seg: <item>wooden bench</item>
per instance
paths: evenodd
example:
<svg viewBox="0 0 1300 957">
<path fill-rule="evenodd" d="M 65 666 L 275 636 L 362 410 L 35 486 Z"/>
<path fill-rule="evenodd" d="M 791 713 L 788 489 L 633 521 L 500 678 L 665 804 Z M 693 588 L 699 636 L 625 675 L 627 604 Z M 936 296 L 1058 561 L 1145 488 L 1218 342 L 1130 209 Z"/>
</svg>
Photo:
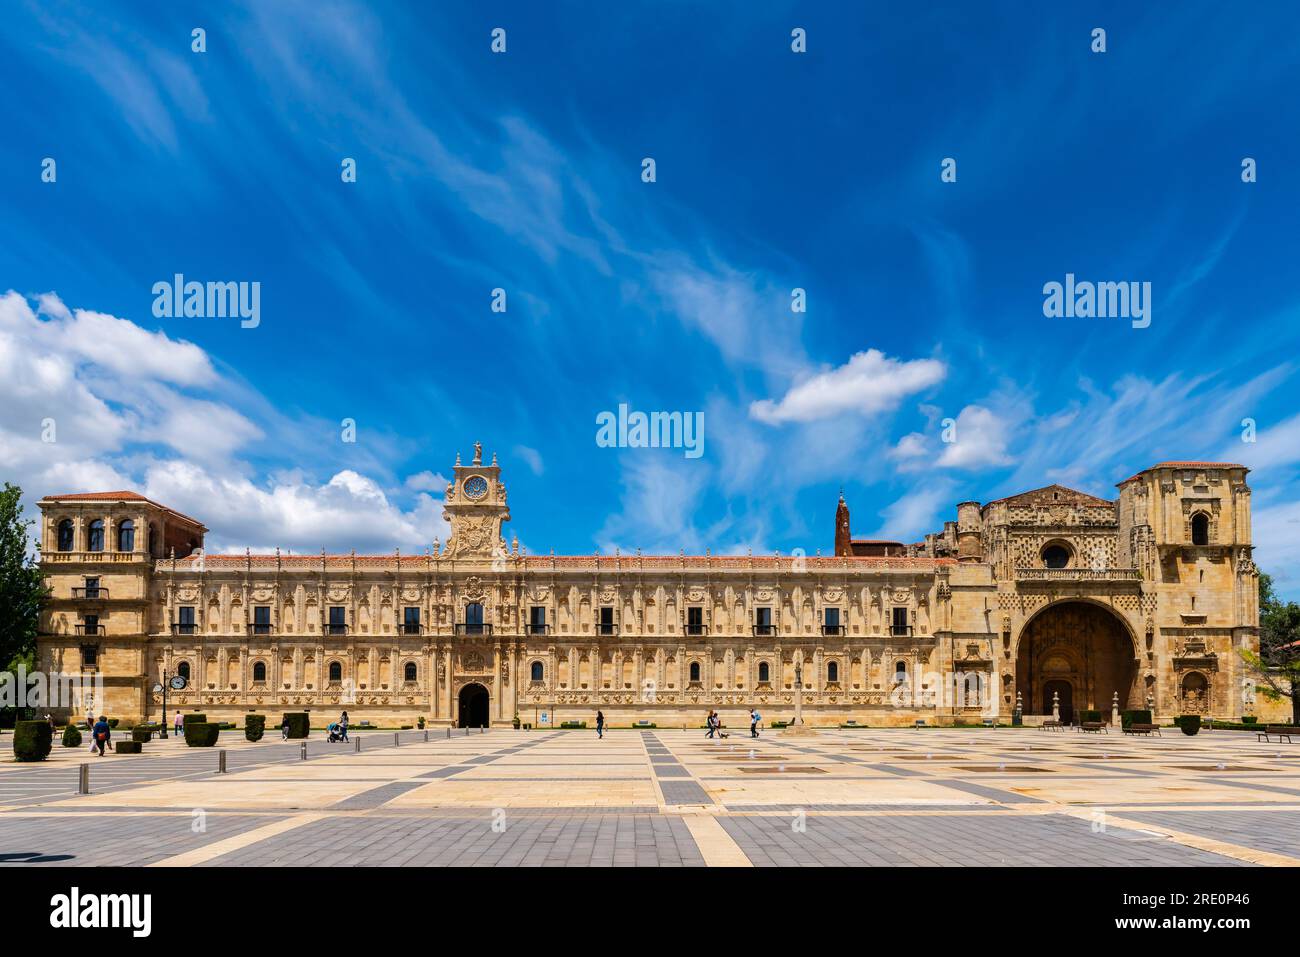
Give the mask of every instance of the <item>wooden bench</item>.
<svg viewBox="0 0 1300 957">
<path fill-rule="evenodd" d="M 1159 726 L 1155 724 L 1141 723 L 1133 723 L 1122 729 L 1124 734 L 1149 734 L 1154 733 L 1159 736 L 1162 736 L 1161 731 Z"/>
<path fill-rule="evenodd" d="M 1270 741 L 1272 736 L 1277 738 L 1279 743 L 1284 739 L 1290 744 L 1292 735 L 1300 735 L 1300 727 L 1286 726 L 1267 726 L 1263 731 L 1257 732 L 1257 740 Z"/>
<path fill-rule="evenodd" d="M 1096 721 L 1092 722 L 1081 722 L 1079 729 L 1080 732 L 1095 733 L 1108 733 L 1106 726 L 1103 722 Z"/>
<path fill-rule="evenodd" d="M 1040 729 L 1062 731 L 1063 727 L 1062 723 L 1058 720 L 1053 720 L 1049 719 L 1044 721 L 1040 727 Z"/>
</svg>

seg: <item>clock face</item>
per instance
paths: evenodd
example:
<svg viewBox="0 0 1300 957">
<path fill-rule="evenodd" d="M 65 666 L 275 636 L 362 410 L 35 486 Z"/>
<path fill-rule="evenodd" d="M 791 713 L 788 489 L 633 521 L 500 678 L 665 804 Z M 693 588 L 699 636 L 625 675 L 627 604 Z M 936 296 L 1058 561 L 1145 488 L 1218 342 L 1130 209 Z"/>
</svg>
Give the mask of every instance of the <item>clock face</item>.
<svg viewBox="0 0 1300 957">
<path fill-rule="evenodd" d="M 479 475 L 469 477 L 465 482 L 463 487 L 466 496 L 472 500 L 477 500 L 482 498 L 488 492 L 488 484 L 485 478 Z"/>
</svg>

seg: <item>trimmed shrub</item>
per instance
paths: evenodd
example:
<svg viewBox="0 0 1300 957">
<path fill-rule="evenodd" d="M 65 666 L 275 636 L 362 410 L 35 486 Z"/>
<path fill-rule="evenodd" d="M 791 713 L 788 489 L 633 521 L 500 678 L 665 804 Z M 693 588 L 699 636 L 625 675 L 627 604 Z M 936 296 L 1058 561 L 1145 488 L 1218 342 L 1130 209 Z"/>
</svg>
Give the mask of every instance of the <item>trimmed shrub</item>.
<svg viewBox="0 0 1300 957">
<path fill-rule="evenodd" d="M 206 714 L 199 714 L 186 714 L 182 715 L 182 722 L 183 726 L 193 723 L 207 723 L 207 718 Z"/>
<path fill-rule="evenodd" d="M 187 722 L 184 727 L 184 733 L 186 744 L 191 747 L 212 747 L 217 743 L 220 731 L 220 724 L 214 723 Z"/>
<path fill-rule="evenodd" d="M 117 754 L 138 754 L 142 753 L 142 742 L 138 740 L 130 741 L 118 741 L 114 743 L 113 748 Z"/>
<path fill-rule="evenodd" d="M 1185 735 L 1193 736 L 1199 732 L 1201 725 L 1201 715 L 1183 715 L 1175 718 L 1175 725 L 1179 727 Z"/>
<path fill-rule="evenodd" d="M 587 726 L 587 722 L 583 721 L 582 722 L 574 721 L 565 721 L 560 723 L 559 727 L 562 729 L 585 729 Z"/>
<path fill-rule="evenodd" d="M 1257 716 L 1243 716 L 1240 723 L 1247 725 L 1253 725 L 1257 723 Z"/>
<path fill-rule="evenodd" d="M 25 762 L 46 760 L 51 750 L 53 734 L 48 721 L 25 720 L 15 722 L 13 750 L 16 760 Z"/>
<path fill-rule="evenodd" d="M 281 723 L 281 727 L 286 722 L 289 723 L 289 739 L 304 739 L 309 736 L 310 728 L 310 717 L 307 712 L 284 713 Z"/>
<path fill-rule="evenodd" d="M 131 741 L 137 743 L 148 743 L 152 738 L 152 732 L 143 728 L 136 728 L 131 730 Z"/>
<path fill-rule="evenodd" d="M 111 729 L 116 729 L 119 723 L 119 719 L 115 718 L 110 718 L 107 723 L 108 723 Z"/>
<path fill-rule="evenodd" d="M 1152 714 L 1150 710 L 1127 710 L 1121 713 L 1121 724 L 1123 728 L 1127 729 L 1133 724 L 1152 724 Z"/>
<path fill-rule="evenodd" d="M 79 747 L 82 743 L 82 736 L 80 730 L 72 724 L 68 724 L 63 732 L 62 739 L 62 745 L 67 748 L 72 748 Z"/>
<path fill-rule="evenodd" d="M 426 724 L 425 719 L 422 715 L 417 718 L 417 727 L 422 730 L 424 729 Z"/>
<path fill-rule="evenodd" d="M 1080 713 L 1080 722 L 1101 722 L 1103 718 L 1100 710 L 1082 710 Z"/>
<path fill-rule="evenodd" d="M 264 734 L 266 720 L 264 715 L 250 714 L 245 717 L 245 736 L 248 741 L 255 742 L 261 740 Z"/>
</svg>

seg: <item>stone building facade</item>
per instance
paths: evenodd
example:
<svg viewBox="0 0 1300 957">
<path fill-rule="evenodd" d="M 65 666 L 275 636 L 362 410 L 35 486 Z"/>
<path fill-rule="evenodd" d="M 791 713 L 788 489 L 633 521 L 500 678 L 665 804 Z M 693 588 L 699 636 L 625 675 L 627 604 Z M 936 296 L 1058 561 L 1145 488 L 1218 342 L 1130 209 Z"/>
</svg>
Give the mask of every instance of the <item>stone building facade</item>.
<svg viewBox="0 0 1300 957">
<path fill-rule="evenodd" d="M 169 706 L 237 721 L 243 714 L 310 710 L 321 724 L 347 709 L 354 723 L 473 725 L 521 720 L 539 726 L 592 718 L 600 708 L 612 724 L 700 725 L 711 708 L 734 727 L 756 706 L 767 722 L 790 717 L 799 692 L 810 724 L 878 726 L 1009 720 L 1018 704 L 1031 725 L 1056 711 L 1067 721 L 1082 711 L 1152 707 L 1161 718 L 1192 711 L 1222 717 L 1251 713 L 1254 703 L 1239 651 L 1258 646 L 1257 572 L 1252 562 L 1247 468 L 1229 463 L 1165 462 L 1125 479 L 1114 502 L 1055 485 L 988 503 L 962 502 L 944 529 L 914 544 L 853 541 L 843 497 L 837 510 L 834 554 L 809 556 L 526 555 L 503 537 L 510 513 L 496 458 L 485 465 L 477 448 L 470 465 L 457 460 L 444 502 L 450 540 L 414 555 L 207 555 L 202 523 L 132 492 L 59 494 L 42 499 L 42 567 L 52 592 L 40 625 L 39 658 L 45 671 L 100 673 L 104 691 L 91 707 L 130 721 L 161 717 L 163 676 L 184 675 L 188 687 L 169 694 Z"/>
</svg>

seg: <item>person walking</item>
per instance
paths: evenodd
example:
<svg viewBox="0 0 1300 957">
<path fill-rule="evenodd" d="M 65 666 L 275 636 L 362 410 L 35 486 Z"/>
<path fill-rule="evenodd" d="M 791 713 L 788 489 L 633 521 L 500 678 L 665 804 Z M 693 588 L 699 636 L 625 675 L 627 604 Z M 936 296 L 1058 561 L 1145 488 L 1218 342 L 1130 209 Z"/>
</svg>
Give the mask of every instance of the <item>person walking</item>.
<svg viewBox="0 0 1300 957">
<path fill-rule="evenodd" d="M 596 729 L 598 733 L 598 738 L 603 740 L 603 733 L 605 721 L 604 716 L 602 711 L 598 710 L 596 717 Z"/>
<path fill-rule="evenodd" d="M 92 726 L 92 739 L 94 743 L 92 750 L 97 750 L 99 758 L 104 756 L 105 750 L 111 739 L 111 728 L 105 717 L 101 715 L 96 723 Z"/>
<path fill-rule="evenodd" d="M 751 728 L 751 738 L 759 738 L 758 728 L 758 724 L 761 720 L 761 715 L 756 709 L 752 708 L 750 710 Z"/>
<path fill-rule="evenodd" d="M 183 734 L 183 726 L 184 724 L 181 712 L 178 709 L 175 713 L 174 720 L 174 732 L 177 737 L 181 737 Z"/>
<path fill-rule="evenodd" d="M 706 720 L 707 729 L 706 738 L 714 738 L 716 727 L 716 719 L 714 710 L 710 710 Z"/>
<path fill-rule="evenodd" d="M 349 719 L 347 711 L 343 711 L 338 723 L 340 730 L 341 740 L 345 742 L 348 741 L 348 729 Z"/>
<path fill-rule="evenodd" d="M 290 728 L 290 724 L 286 715 L 282 725 L 282 741 L 289 741 Z"/>
<path fill-rule="evenodd" d="M 87 735 L 90 740 L 90 745 L 89 752 L 94 753 L 97 749 L 97 745 L 95 739 L 95 717 L 93 712 L 88 712 L 86 720 Z"/>
</svg>

